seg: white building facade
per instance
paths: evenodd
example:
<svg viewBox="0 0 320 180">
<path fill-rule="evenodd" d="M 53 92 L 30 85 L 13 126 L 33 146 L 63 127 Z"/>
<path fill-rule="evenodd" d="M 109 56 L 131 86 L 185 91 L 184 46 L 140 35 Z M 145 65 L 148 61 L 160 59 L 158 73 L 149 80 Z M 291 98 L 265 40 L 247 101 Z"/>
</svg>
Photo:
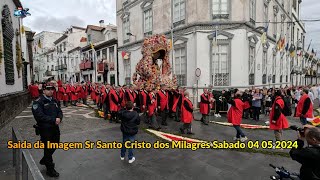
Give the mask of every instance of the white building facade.
<svg viewBox="0 0 320 180">
<path fill-rule="evenodd" d="M 81 38 L 86 37 L 85 30 L 85 28 L 77 27 L 75 26 L 71 26 L 61 37 L 54 42 L 55 46 L 55 60 L 58 72 L 57 75 L 57 79 L 62 81 L 63 82 L 69 82 L 73 81 L 73 83 L 76 79 L 77 68 L 76 70 L 73 65 L 76 64 L 71 62 L 72 61 L 77 57 L 72 54 L 69 54 L 69 51 L 81 46 L 81 41 L 80 43 Z"/>
<path fill-rule="evenodd" d="M 43 31 L 35 35 L 33 43 L 33 60 L 34 58 L 33 67 L 34 65 L 33 71 L 33 75 L 34 81 L 42 82 L 48 80 L 48 78 L 52 78 L 53 76 L 51 75 L 49 71 L 53 72 L 52 69 L 52 65 L 55 66 L 54 59 L 53 61 L 54 55 L 52 55 L 52 53 L 55 49 L 54 42 L 55 41 L 62 36 L 62 33 L 51 32 L 45 31 Z"/>
<path fill-rule="evenodd" d="M 13 13 L 16 8 L 22 6 L 19 0 L 2 0 L 0 3 L 0 11 L 2 15 L 0 27 L 0 91 L 0 96 L 1 96 L 18 92 L 21 92 L 26 89 L 27 86 L 30 82 L 30 70 L 28 53 L 26 32 L 21 32 L 21 27 L 24 25 L 20 23 L 18 18 L 15 17 Z"/>
<path fill-rule="evenodd" d="M 23 7 L 19 0 L 0 0 L 0 6 L 1 20 L 0 27 L 0 97 L 0 129 L 30 104 L 31 98 L 27 88 L 31 81 L 30 74 L 30 66 L 29 62 L 33 60 L 29 58 L 29 44 L 32 39 L 33 34 L 30 29 L 26 28 L 24 30 L 21 20 L 14 16 L 14 11 L 19 7 Z"/>
<path fill-rule="evenodd" d="M 178 78 L 178 85 L 191 87 L 198 83 L 200 87 L 211 85 L 215 87 L 249 87 L 253 86 L 266 87 L 270 86 L 301 85 L 303 80 L 300 71 L 293 73 L 292 68 L 302 69 L 302 56 L 291 57 L 286 47 L 292 44 L 297 47 L 300 40 L 304 44 L 305 29 L 302 23 L 289 23 L 299 19 L 300 5 L 298 1 L 288 0 L 251 0 L 243 1 L 221 0 L 144 0 L 118 0 L 117 5 L 118 47 L 119 69 L 119 84 L 126 84 L 131 83 L 136 64 L 142 58 L 141 49 L 143 39 L 153 34 L 165 34 L 170 40 L 173 33 L 173 47 L 174 51 L 170 57 L 173 63 L 173 72 Z M 281 51 L 277 50 L 277 41 L 284 38 L 285 44 Z M 267 40 L 262 43 L 261 38 L 265 27 L 268 27 Z M 200 79 L 195 76 L 195 72 L 198 67 L 201 71 Z M 124 59 L 122 53 L 130 54 L 129 58 Z"/>
<path fill-rule="evenodd" d="M 103 20 L 100 21 L 100 26 L 88 25 L 86 30 L 87 36 L 87 45 L 81 49 L 82 60 L 80 64 L 81 76 L 84 81 L 96 82 L 103 83 L 107 83 L 115 85 L 119 85 L 119 75 L 118 66 L 117 49 L 118 45 L 117 34 L 117 27 L 111 24 L 105 25 Z M 91 46 L 91 42 L 95 49 L 93 50 Z"/>
</svg>

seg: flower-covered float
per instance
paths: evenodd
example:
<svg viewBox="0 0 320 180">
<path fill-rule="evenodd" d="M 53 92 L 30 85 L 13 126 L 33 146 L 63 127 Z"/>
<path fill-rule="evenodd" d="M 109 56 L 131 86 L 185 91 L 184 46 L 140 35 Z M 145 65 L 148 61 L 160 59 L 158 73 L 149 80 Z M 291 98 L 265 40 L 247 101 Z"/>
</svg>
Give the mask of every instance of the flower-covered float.
<svg viewBox="0 0 320 180">
<path fill-rule="evenodd" d="M 143 55 L 142 59 L 138 62 L 136 66 L 136 70 L 133 76 L 133 83 L 140 87 L 151 88 L 159 88 L 160 84 L 165 84 L 171 87 L 176 87 L 176 77 L 171 75 L 171 67 L 169 57 L 171 46 L 169 42 L 164 35 L 155 35 L 145 39 L 143 43 L 142 50 L 142 55 Z"/>
</svg>

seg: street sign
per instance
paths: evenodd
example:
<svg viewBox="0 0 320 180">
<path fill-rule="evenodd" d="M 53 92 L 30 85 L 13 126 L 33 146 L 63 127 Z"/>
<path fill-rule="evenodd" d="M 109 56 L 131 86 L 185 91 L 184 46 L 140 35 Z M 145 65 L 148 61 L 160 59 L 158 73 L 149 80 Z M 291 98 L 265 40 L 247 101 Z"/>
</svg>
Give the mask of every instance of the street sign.
<svg viewBox="0 0 320 180">
<path fill-rule="evenodd" d="M 195 73 L 196 77 L 200 77 L 201 76 L 201 72 L 200 68 L 197 68 L 195 71 Z"/>
</svg>

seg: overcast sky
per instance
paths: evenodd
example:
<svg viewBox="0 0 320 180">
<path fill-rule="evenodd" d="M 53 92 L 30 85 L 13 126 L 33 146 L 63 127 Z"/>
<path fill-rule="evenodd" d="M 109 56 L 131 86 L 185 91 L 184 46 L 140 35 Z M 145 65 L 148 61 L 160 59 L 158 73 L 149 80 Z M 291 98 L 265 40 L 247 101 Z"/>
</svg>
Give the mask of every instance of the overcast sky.
<svg viewBox="0 0 320 180">
<path fill-rule="evenodd" d="M 34 31 L 39 32 L 46 30 L 47 31 L 51 31 L 60 32 L 64 31 L 72 25 L 76 26 L 85 27 L 89 24 L 95 25 L 99 25 L 99 20 L 104 20 L 106 24 L 110 23 L 112 24 L 116 24 L 116 0 L 20 0 L 22 3 L 24 8 L 29 8 L 30 10 L 31 16 L 24 19 L 24 24 L 29 27 Z"/>
<path fill-rule="evenodd" d="M 29 8 L 32 15 L 24 20 L 24 24 L 29 27 L 34 31 L 39 32 L 44 30 L 51 31 L 62 32 L 72 25 L 85 27 L 89 24 L 94 24 L 98 25 L 99 20 L 105 20 L 105 24 L 111 23 L 116 25 L 116 0 L 20 0 L 25 8 Z M 320 56 L 320 22 L 306 22 L 307 38 L 305 42 L 307 47 L 312 38 L 312 47 L 316 50 L 318 50 Z M 320 15 L 319 11 L 320 7 L 320 0 L 303 0 L 302 5 L 301 19 L 320 19 Z"/>
</svg>

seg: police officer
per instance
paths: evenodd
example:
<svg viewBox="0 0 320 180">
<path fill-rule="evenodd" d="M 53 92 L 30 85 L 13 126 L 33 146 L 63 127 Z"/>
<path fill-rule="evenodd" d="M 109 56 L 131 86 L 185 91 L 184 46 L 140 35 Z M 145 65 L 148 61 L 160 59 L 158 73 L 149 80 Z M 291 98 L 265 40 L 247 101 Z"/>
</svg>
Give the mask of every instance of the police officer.
<svg viewBox="0 0 320 180">
<path fill-rule="evenodd" d="M 54 165 L 52 156 L 56 149 L 47 149 L 47 142 L 50 141 L 50 143 L 60 143 L 60 135 L 59 124 L 62 122 L 63 114 L 58 104 L 57 100 L 52 97 L 55 87 L 51 84 L 47 84 L 44 88 L 43 94 L 39 98 L 33 102 L 32 108 L 32 112 L 36 121 L 37 121 L 36 129 L 39 133 L 41 138 L 42 144 L 43 142 L 45 147 L 44 150 L 44 157 L 40 160 L 40 164 L 46 166 L 47 170 L 46 174 L 51 177 L 58 177 L 59 173 L 54 169 L 55 163 Z"/>
</svg>

